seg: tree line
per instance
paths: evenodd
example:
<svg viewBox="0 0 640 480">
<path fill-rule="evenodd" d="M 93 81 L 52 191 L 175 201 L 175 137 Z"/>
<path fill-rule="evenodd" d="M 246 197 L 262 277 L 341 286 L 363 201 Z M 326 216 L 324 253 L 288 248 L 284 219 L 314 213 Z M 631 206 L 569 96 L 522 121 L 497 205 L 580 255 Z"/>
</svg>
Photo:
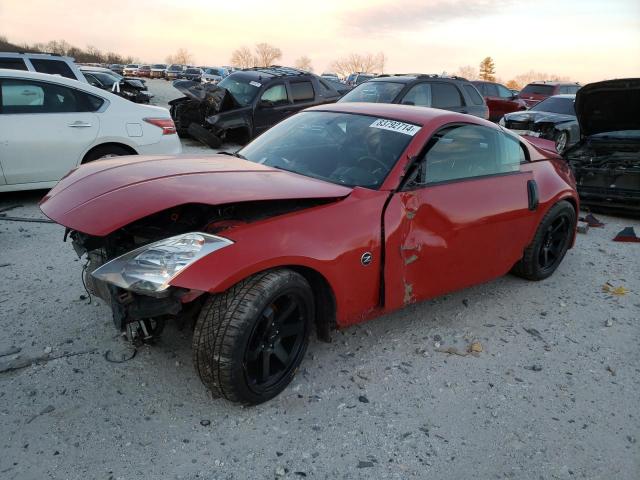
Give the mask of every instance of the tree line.
<svg viewBox="0 0 640 480">
<path fill-rule="evenodd" d="M 50 53 L 73 57 L 79 63 L 127 64 L 139 61 L 134 56 L 126 56 L 113 52 L 104 52 L 93 46 L 82 48 L 72 45 L 64 40 L 53 40 L 45 43 L 23 44 L 13 44 L 5 37 L 0 35 L 0 51 L 17 52 L 35 52 Z M 505 84 L 508 88 L 519 89 L 530 82 L 546 80 L 569 81 L 568 77 L 531 70 L 523 73 L 505 82 L 496 75 L 496 66 L 492 57 L 485 57 L 477 68 L 470 65 L 460 66 L 455 74 L 470 80 L 496 81 Z M 375 53 L 351 53 L 332 62 L 330 67 L 333 72 L 343 77 L 355 72 L 372 73 L 384 73 L 387 61 L 386 55 L 382 52 Z M 238 68 L 265 67 L 273 65 L 282 59 L 282 49 L 265 42 L 255 44 L 253 49 L 243 46 L 233 51 L 230 60 L 231 65 Z M 186 48 L 179 48 L 176 52 L 165 59 L 168 64 L 194 64 L 194 57 Z M 294 60 L 294 66 L 302 70 L 314 72 L 312 61 L 308 56 L 304 55 Z"/>
</svg>

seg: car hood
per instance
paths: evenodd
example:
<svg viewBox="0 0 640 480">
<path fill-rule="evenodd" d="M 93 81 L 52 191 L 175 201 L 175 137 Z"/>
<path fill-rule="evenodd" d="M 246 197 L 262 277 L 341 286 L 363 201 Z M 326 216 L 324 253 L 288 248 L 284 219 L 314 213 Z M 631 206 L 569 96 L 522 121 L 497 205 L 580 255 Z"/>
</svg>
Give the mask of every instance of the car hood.
<svg viewBox="0 0 640 480">
<path fill-rule="evenodd" d="M 582 136 L 589 136 L 601 133 L 626 130 L 640 130 L 640 117 L 638 113 L 640 102 L 640 78 L 633 78 L 629 79 L 622 79 L 610 80 L 588 84 L 578 90 L 575 101 L 575 107 Z"/>
<path fill-rule="evenodd" d="M 212 155 L 197 157 L 169 157 L 165 156 L 125 157 L 95 161 L 71 171 L 43 198 L 39 206 L 45 215 L 61 225 L 95 236 L 104 236 L 136 220 L 179 205 L 195 203 L 199 204 L 218 205 L 240 202 L 267 200 L 341 198 L 351 194 L 351 188 L 334 184 L 225 155 Z"/>
<path fill-rule="evenodd" d="M 523 112 L 513 112 L 505 115 L 505 122 L 522 122 L 545 123 L 551 123 L 555 124 L 577 120 L 575 116 L 550 112 L 534 111 L 525 111 Z"/>
</svg>

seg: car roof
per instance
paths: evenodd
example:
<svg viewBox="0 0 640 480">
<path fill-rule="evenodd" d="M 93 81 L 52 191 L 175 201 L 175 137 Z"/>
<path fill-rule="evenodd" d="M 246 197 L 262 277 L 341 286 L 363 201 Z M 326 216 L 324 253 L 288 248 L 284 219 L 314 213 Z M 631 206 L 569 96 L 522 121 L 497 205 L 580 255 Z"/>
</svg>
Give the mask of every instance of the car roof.
<svg viewBox="0 0 640 480">
<path fill-rule="evenodd" d="M 476 123 L 496 127 L 496 125 L 490 122 L 477 117 L 446 110 L 418 106 L 395 104 L 359 102 L 345 102 L 341 103 L 324 104 L 308 108 L 304 111 L 326 111 L 367 115 L 375 117 L 389 118 L 399 121 L 420 125 L 425 125 L 432 121 L 446 117 L 451 121 L 463 121 L 467 123 Z"/>
<path fill-rule="evenodd" d="M 384 81 L 400 83 L 410 83 L 417 80 L 442 80 L 455 82 L 456 81 L 467 81 L 466 79 L 455 76 L 444 76 L 433 74 L 419 74 L 385 74 L 375 77 L 367 81 L 369 82 Z"/>
<path fill-rule="evenodd" d="M 260 78 L 264 80 L 282 77 L 290 77 L 310 75 L 308 72 L 289 67 L 272 66 L 270 67 L 253 67 L 234 72 L 233 75 L 241 74 L 246 78 Z"/>
<path fill-rule="evenodd" d="M 574 94 L 557 94 L 547 98 L 565 98 L 575 100 L 576 95 Z"/>
<path fill-rule="evenodd" d="M 535 81 L 530 83 L 526 85 L 548 85 L 552 86 L 565 85 L 580 85 L 576 82 L 562 81 Z"/>
<path fill-rule="evenodd" d="M 9 78 L 23 78 L 48 82 L 58 83 L 64 85 L 85 91 L 94 94 L 103 98 L 108 98 L 110 102 L 114 97 L 120 101 L 120 97 L 113 95 L 102 89 L 93 86 L 88 83 L 65 77 L 58 75 L 19 70 L 4 69 L 0 69 L 0 77 Z"/>
</svg>

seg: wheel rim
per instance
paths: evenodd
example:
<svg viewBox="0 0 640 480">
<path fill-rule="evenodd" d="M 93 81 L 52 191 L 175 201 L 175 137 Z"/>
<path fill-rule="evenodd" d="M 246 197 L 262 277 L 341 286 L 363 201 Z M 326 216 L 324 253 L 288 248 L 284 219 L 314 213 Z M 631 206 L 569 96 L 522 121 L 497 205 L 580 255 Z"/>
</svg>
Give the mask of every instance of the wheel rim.
<svg viewBox="0 0 640 480">
<path fill-rule="evenodd" d="M 249 339 L 244 359 L 244 369 L 249 387 L 256 392 L 263 392 L 273 387 L 290 374 L 293 369 L 297 366 L 300 356 L 304 349 L 307 325 L 307 317 L 306 304 L 298 294 L 288 293 L 277 297 L 262 311 Z"/>
<path fill-rule="evenodd" d="M 565 215 L 561 215 L 556 218 L 549 226 L 546 231 L 538 257 L 538 264 L 542 270 L 546 270 L 554 268 L 561 259 L 565 251 L 568 242 L 571 223 L 569 217 Z"/>
</svg>

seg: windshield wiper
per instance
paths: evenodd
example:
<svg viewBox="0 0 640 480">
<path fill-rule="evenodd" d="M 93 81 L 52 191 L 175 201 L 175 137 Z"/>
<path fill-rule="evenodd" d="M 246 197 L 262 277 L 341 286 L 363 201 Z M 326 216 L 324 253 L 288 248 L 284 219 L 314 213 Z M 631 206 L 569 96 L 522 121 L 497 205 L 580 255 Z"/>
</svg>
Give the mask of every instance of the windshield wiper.
<svg viewBox="0 0 640 480">
<path fill-rule="evenodd" d="M 239 152 L 232 152 L 223 151 L 219 152 L 216 152 L 219 154 L 233 156 L 240 159 L 247 160 L 243 155 L 238 153 Z"/>
</svg>

